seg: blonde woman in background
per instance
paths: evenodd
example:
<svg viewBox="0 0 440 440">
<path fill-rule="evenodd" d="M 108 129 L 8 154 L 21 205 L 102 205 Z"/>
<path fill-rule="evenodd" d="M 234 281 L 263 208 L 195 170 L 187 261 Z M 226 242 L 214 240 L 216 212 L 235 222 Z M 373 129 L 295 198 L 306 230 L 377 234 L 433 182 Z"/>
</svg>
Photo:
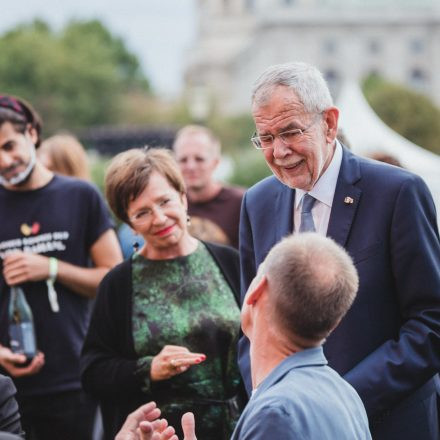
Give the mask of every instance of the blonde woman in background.
<svg viewBox="0 0 440 440">
<path fill-rule="evenodd" d="M 47 168 L 59 174 L 76 177 L 87 181 L 91 180 L 89 161 L 86 151 L 78 139 L 71 135 L 67 134 L 57 134 L 43 141 L 38 151 L 38 158 Z"/>
</svg>

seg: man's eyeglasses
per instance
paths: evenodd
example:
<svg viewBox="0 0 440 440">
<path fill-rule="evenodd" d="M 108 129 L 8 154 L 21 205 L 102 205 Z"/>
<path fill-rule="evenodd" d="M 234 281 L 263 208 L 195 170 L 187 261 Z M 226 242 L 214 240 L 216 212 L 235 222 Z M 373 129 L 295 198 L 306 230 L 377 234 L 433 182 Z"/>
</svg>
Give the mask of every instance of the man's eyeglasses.
<svg viewBox="0 0 440 440">
<path fill-rule="evenodd" d="M 298 129 L 300 128 L 285 131 L 280 133 L 276 135 L 269 134 L 269 135 L 258 136 L 256 132 L 254 134 L 251 138 L 251 140 L 255 148 L 261 150 L 272 148 L 275 137 L 279 137 L 284 145 L 288 146 L 292 144 L 295 140 L 301 136 L 315 124 L 323 113 L 321 112 L 316 115 L 308 126 L 303 129 Z"/>
</svg>

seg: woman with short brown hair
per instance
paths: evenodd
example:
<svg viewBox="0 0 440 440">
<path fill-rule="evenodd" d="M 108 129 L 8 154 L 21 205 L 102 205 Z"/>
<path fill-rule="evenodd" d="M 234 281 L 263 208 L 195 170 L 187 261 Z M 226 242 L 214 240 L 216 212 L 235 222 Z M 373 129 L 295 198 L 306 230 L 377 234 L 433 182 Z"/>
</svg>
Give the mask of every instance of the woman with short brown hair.
<svg viewBox="0 0 440 440">
<path fill-rule="evenodd" d="M 106 438 L 113 438 L 130 412 L 147 400 L 155 400 L 165 417 L 177 427 L 182 414 L 191 408 L 204 422 L 202 437 L 211 440 L 229 438 L 238 416 L 237 399 L 241 384 L 236 361 L 236 347 L 239 330 L 239 264 L 237 252 L 232 248 L 199 241 L 188 233 L 187 204 L 183 180 L 176 163 L 167 150 L 137 150 L 122 153 L 114 158 L 106 174 L 106 194 L 110 205 L 116 216 L 127 223 L 144 238 L 145 244 L 130 259 L 113 269 L 101 284 L 88 335 L 83 349 L 82 376 L 85 389 L 100 397 Z"/>
</svg>

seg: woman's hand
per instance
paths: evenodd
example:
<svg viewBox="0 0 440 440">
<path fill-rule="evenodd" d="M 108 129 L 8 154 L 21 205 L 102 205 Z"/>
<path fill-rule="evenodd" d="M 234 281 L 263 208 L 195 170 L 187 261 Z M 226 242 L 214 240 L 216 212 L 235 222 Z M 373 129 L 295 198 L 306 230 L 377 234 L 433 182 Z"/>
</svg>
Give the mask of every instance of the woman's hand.
<svg viewBox="0 0 440 440">
<path fill-rule="evenodd" d="M 202 362 L 206 359 L 206 355 L 199 353 L 191 353 L 186 347 L 170 345 L 166 345 L 160 352 L 160 353 L 153 358 L 151 366 L 150 377 L 152 381 L 157 381 L 169 379 L 174 376 L 183 373 L 190 367 Z"/>
<path fill-rule="evenodd" d="M 39 352 L 36 355 L 32 360 L 30 364 L 24 367 L 19 365 L 26 363 L 26 357 L 22 354 L 13 353 L 9 348 L 0 345 L 0 364 L 11 376 L 16 378 L 26 376 L 32 375 L 38 373 L 44 365 L 45 359 L 43 353 Z"/>
</svg>

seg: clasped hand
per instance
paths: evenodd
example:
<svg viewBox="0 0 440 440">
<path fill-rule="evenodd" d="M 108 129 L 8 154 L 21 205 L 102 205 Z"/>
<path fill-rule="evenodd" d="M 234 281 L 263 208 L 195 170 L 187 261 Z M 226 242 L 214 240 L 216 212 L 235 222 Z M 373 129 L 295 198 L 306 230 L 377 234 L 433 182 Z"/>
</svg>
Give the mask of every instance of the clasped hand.
<svg viewBox="0 0 440 440">
<path fill-rule="evenodd" d="M 192 366 L 201 363 L 206 359 L 206 355 L 201 353 L 191 353 L 186 347 L 171 345 L 167 345 L 153 358 L 150 373 L 151 380 L 156 381 L 165 380 L 182 373 L 188 370 Z"/>
<path fill-rule="evenodd" d="M 114 440 L 178 440 L 175 430 L 172 426 L 168 426 L 167 420 L 163 419 L 159 419 L 160 411 L 156 406 L 155 402 L 149 402 L 139 408 L 128 416 L 123 426 Z M 184 435 L 184 440 L 197 440 L 195 433 L 195 422 L 193 413 L 184 413 L 182 420 L 182 428 Z"/>
<path fill-rule="evenodd" d="M 8 348 L 0 345 L 0 364 L 11 376 L 16 378 L 35 374 L 40 371 L 43 366 L 45 362 L 44 354 L 39 351 L 32 360 L 29 365 L 25 366 L 20 366 L 20 364 L 24 364 L 26 361 L 26 356 L 22 354 L 14 353 Z"/>
<path fill-rule="evenodd" d="M 3 273 L 5 280 L 8 285 L 17 285 L 25 282 L 45 280 L 49 278 L 49 261 L 48 257 L 37 254 L 34 254 L 20 251 L 16 251 L 5 256 L 3 260 Z"/>
</svg>

